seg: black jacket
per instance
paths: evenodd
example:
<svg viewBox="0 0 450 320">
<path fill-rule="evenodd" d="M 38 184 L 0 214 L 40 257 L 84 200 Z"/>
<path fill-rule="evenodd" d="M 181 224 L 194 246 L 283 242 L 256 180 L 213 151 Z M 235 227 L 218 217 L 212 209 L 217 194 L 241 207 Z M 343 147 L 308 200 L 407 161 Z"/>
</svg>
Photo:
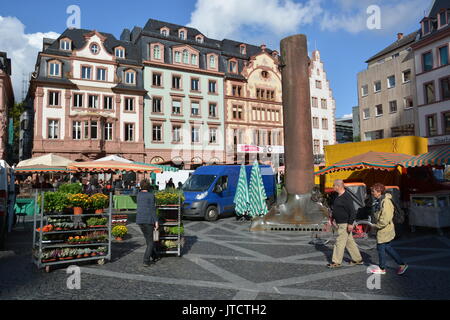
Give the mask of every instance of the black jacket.
<svg viewBox="0 0 450 320">
<path fill-rule="evenodd" d="M 155 224 L 158 220 L 156 214 L 155 197 L 153 192 L 139 192 L 137 196 L 137 207 L 136 224 Z"/>
<path fill-rule="evenodd" d="M 335 220 L 337 224 L 342 224 L 346 223 L 352 225 L 356 217 L 356 212 L 351 195 L 346 191 L 340 196 L 339 196 L 334 200 L 332 213 Z"/>
</svg>

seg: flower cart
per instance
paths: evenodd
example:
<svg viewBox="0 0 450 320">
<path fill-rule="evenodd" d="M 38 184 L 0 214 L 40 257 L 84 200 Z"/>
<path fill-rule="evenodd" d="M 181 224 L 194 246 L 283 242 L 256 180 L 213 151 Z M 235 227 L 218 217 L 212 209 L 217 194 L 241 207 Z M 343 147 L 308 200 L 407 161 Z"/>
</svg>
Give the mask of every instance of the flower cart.
<svg viewBox="0 0 450 320">
<path fill-rule="evenodd" d="M 104 212 L 95 214 L 85 213 L 90 211 L 84 210 L 82 214 L 74 214 L 71 210 L 67 211 L 65 209 L 71 205 L 70 199 L 80 205 L 87 204 L 83 209 L 89 209 L 91 202 L 80 196 L 75 197 L 72 195 L 65 198 L 61 195 L 53 198 L 45 195 L 42 192 L 39 197 L 36 192 L 35 201 L 35 212 L 40 212 L 34 216 L 33 249 L 32 260 L 39 269 L 44 268 L 48 273 L 52 266 L 64 264 L 75 264 L 90 261 L 95 261 L 99 264 L 104 264 L 106 260 L 111 260 L 111 228 L 112 196 L 109 197 L 109 208 Z M 36 211 L 39 204 L 40 210 Z M 51 205 L 47 201 L 53 201 Z"/>
</svg>

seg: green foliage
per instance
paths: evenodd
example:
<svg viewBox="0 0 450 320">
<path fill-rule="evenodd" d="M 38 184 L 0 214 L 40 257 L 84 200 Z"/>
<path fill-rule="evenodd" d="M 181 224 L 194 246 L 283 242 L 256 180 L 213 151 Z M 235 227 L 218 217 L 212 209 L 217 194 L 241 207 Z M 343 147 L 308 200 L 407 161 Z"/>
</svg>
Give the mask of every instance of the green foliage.
<svg viewBox="0 0 450 320">
<path fill-rule="evenodd" d="M 67 208 L 69 204 L 67 195 L 66 193 L 58 192 L 45 192 L 44 195 L 44 211 L 49 212 L 59 212 L 63 211 L 63 209 Z"/>
<path fill-rule="evenodd" d="M 115 237 L 121 237 L 125 236 L 128 232 L 128 231 L 127 227 L 120 225 L 118 225 L 112 228 L 111 234 Z"/>
<path fill-rule="evenodd" d="M 75 194 L 82 193 L 83 189 L 82 185 L 79 183 L 74 183 L 70 184 L 62 184 L 58 189 L 58 191 L 69 194 Z"/>
<path fill-rule="evenodd" d="M 107 218 L 99 218 L 91 217 L 93 218 L 89 218 L 86 223 L 87 223 L 88 226 L 95 226 L 106 225 L 107 221 L 108 221 Z"/>
<path fill-rule="evenodd" d="M 169 190 L 157 192 L 155 195 L 156 203 L 156 205 L 160 206 L 165 205 L 172 205 L 179 204 L 179 201 L 184 202 L 184 196 L 182 191 L 174 189 L 169 189 Z"/>
</svg>

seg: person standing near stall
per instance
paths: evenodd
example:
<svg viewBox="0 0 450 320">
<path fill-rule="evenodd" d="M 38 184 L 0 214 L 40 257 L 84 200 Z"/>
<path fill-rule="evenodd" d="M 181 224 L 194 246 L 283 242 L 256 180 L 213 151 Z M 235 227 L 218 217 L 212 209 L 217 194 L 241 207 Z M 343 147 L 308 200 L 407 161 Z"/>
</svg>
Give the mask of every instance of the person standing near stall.
<svg viewBox="0 0 450 320">
<path fill-rule="evenodd" d="M 143 265 L 146 267 L 148 267 L 155 263 L 158 259 L 154 245 L 153 232 L 159 228 L 158 219 L 156 215 L 156 210 L 155 197 L 153 192 L 149 181 L 146 179 L 140 182 L 140 191 L 137 196 L 137 209 L 136 224 L 138 224 L 145 238 L 147 247 L 145 253 L 144 252 Z"/>
</svg>

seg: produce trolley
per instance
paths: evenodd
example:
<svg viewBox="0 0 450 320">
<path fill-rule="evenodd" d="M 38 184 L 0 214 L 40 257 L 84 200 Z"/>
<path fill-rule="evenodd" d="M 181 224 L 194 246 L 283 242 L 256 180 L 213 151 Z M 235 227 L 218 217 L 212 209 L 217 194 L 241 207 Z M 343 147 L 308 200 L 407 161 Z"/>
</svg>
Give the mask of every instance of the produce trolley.
<svg viewBox="0 0 450 320">
<path fill-rule="evenodd" d="M 39 213 L 34 215 L 33 242 L 33 247 L 32 262 L 40 269 L 45 268 L 45 272 L 49 272 L 52 266 L 64 264 L 75 264 L 88 261 L 95 261 L 100 265 L 104 264 L 106 260 L 111 260 L 111 230 L 112 198 L 110 194 L 109 207 L 104 213 L 98 214 L 83 214 L 79 215 L 67 214 L 51 214 L 44 211 L 44 196 L 41 192 L 41 200 Z M 35 212 L 37 212 L 38 200 L 38 195 L 36 192 L 35 201 Z M 95 225 L 95 222 L 101 222 L 101 225 Z"/>
<path fill-rule="evenodd" d="M 448 227 L 450 226 L 450 191 L 438 191 L 438 192 L 419 194 L 414 194 L 410 196 L 411 204 L 409 215 L 409 223 L 411 227 L 411 231 L 415 231 L 415 226 L 437 228 L 439 235 L 443 234 L 441 228 Z"/>
<path fill-rule="evenodd" d="M 159 221 L 159 240 L 156 245 L 157 253 L 160 254 L 174 254 L 181 258 L 181 253 L 184 242 L 183 231 L 183 227 L 181 219 L 181 204 L 176 205 L 165 205 L 157 206 Z"/>
</svg>

